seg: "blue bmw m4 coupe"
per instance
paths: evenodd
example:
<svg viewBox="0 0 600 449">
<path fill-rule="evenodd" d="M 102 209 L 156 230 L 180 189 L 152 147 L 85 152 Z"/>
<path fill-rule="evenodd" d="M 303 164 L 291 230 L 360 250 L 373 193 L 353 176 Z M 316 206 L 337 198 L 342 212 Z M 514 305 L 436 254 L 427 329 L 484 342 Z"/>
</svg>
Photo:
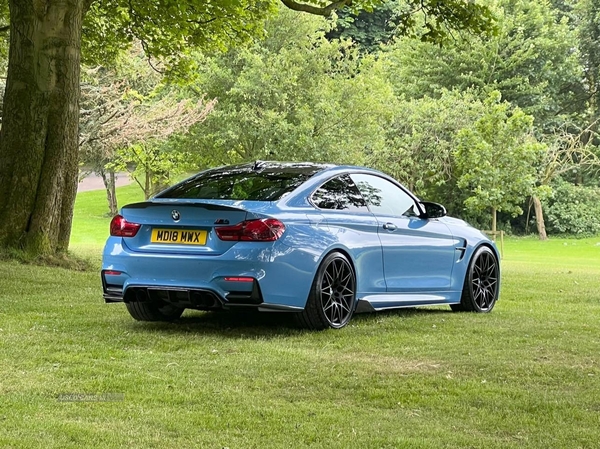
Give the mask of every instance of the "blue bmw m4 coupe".
<svg viewBox="0 0 600 449">
<path fill-rule="evenodd" d="M 110 236 L 105 245 L 101 275 L 105 302 L 124 302 L 132 318 L 143 321 L 167 321 L 179 318 L 185 309 L 216 310 L 250 309 L 294 313 L 302 326 L 311 329 L 340 328 L 347 324 L 354 313 L 428 305 L 448 305 L 455 311 L 490 312 L 498 299 L 500 283 L 499 255 L 495 246 L 485 235 L 461 220 L 447 217 L 444 207 L 436 203 L 422 202 L 395 180 L 383 173 L 367 168 L 306 163 L 259 162 L 206 170 L 160 193 L 148 201 L 125 206 L 110 224 Z"/>
</svg>

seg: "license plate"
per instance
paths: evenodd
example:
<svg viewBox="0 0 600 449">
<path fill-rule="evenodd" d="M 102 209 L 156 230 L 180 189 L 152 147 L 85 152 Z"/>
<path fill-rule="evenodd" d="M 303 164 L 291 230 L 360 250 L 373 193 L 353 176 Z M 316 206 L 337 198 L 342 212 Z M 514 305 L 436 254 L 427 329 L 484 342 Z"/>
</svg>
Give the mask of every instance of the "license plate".
<svg viewBox="0 0 600 449">
<path fill-rule="evenodd" d="M 154 243 L 186 244 L 193 245 L 206 245 L 207 231 L 201 230 L 188 230 L 158 229 L 152 229 L 151 242 Z"/>
</svg>

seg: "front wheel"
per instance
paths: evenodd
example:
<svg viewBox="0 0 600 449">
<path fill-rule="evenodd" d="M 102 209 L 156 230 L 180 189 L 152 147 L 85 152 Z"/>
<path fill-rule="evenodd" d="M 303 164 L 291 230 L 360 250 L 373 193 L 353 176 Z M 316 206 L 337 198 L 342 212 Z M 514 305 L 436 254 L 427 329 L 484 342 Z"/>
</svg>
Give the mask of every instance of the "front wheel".
<svg viewBox="0 0 600 449">
<path fill-rule="evenodd" d="M 460 303 L 451 305 L 452 311 L 468 311 L 482 313 L 490 312 L 493 308 L 499 295 L 499 264 L 495 254 L 489 247 L 484 246 L 477 249 L 470 261 L 464 284 Z"/>
<path fill-rule="evenodd" d="M 312 286 L 304 311 L 297 315 L 299 324 L 303 327 L 314 330 L 333 328 L 338 329 L 343 327 L 351 320 L 356 304 L 356 278 L 353 268 L 345 254 L 334 252 L 327 255 L 319 267 Z"/>
</svg>

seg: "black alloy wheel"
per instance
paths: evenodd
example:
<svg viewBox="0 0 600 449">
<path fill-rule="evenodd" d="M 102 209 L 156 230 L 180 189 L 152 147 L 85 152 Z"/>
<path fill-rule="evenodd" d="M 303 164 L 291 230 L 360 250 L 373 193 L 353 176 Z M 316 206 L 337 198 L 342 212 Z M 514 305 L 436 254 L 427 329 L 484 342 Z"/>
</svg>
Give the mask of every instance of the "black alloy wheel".
<svg viewBox="0 0 600 449">
<path fill-rule="evenodd" d="M 498 298 L 499 292 L 499 264 L 496 256 L 489 247 L 483 246 L 476 250 L 470 262 L 466 276 L 460 303 L 451 305 L 452 310 L 457 311 L 469 311 L 481 313 L 486 313 L 492 310 Z"/>
<path fill-rule="evenodd" d="M 324 259 L 318 270 L 304 311 L 298 314 L 298 320 L 301 326 L 309 329 L 318 330 L 328 328 L 338 329 L 343 327 L 350 321 L 356 306 L 356 278 L 353 268 L 348 259 L 344 254 L 337 252 L 332 252 Z"/>
</svg>

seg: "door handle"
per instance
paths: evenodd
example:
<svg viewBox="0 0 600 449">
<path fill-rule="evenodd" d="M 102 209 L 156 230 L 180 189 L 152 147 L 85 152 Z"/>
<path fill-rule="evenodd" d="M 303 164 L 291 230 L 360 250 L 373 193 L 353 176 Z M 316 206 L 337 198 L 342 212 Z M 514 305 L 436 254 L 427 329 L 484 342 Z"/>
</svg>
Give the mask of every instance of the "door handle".
<svg viewBox="0 0 600 449">
<path fill-rule="evenodd" d="M 392 231 L 396 230 L 397 226 L 392 223 L 387 223 L 383 224 L 383 229 L 390 231 Z"/>
</svg>

